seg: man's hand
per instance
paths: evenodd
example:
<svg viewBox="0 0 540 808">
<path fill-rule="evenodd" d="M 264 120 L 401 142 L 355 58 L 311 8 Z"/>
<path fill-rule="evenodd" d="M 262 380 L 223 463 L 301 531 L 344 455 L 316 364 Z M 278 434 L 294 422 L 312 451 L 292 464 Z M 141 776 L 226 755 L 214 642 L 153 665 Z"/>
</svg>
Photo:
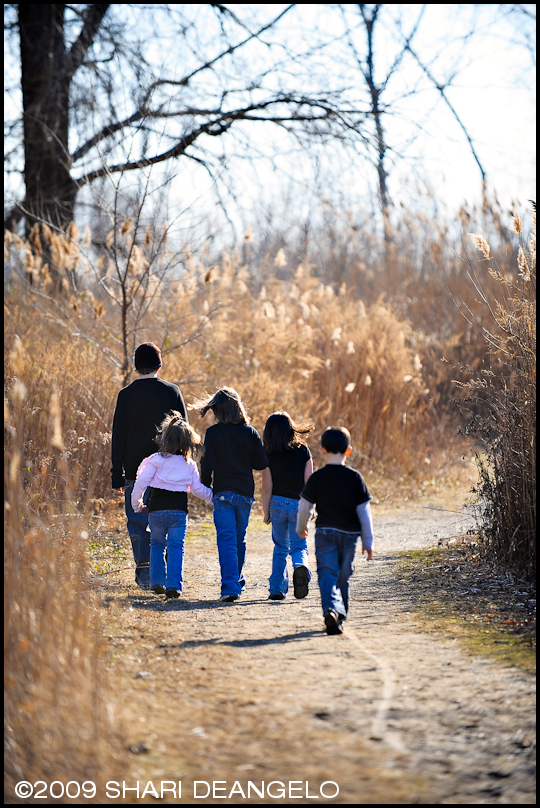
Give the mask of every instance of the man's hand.
<svg viewBox="0 0 540 808">
<path fill-rule="evenodd" d="M 371 561 L 373 556 L 373 551 L 371 550 L 364 550 L 363 548 L 362 552 L 362 556 L 363 555 L 367 553 L 367 561 Z"/>
<path fill-rule="evenodd" d="M 306 539 L 307 539 L 308 535 L 308 531 L 307 529 L 300 533 L 297 533 L 301 538 Z"/>
<path fill-rule="evenodd" d="M 268 525 L 269 524 L 271 523 L 270 516 L 269 512 L 268 514 L 263 514 L 263 519 L 264 523 Z"/>
</svg>

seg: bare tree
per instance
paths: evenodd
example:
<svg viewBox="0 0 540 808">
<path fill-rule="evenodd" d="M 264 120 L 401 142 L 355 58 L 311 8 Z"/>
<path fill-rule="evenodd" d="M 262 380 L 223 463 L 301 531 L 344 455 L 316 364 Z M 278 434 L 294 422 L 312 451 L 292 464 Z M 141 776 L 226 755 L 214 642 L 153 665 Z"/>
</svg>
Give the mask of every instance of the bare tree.
<svg viewBox="0 0 540 808">
<path fill-rule="evenodd" d="M 164 354 L 181 350 L 183 346 L 198 339 L 219 309 L 219 302 L 209 305 L 201 296 L 208 271 L 200 261 L 194 262 L 187 247 L 178 241 L 175 219 L 166 220 L 167 188 L 160 182 L 156 191 L 151 182 L 151 170 L 138 174 L 142 182 L 126 187 L 121 174 L 101 189 L 95 188 L 96 203 L 92 210 L 92 229 L 87 224 L 82 230 L 72 221 L 65 231 L 44 221 L 36 221 L 25 241 L 9 230 L 5 231 L 5 259 L 15 275 L 12 279 L 37 313 L 73 338 L 97 347 L 125 384 L 129 382 L 132 370 L 131 358 L 137 345 L 145 339 L 158 340 Z"/>
<path fill-rule="evenodd" d="M 389 149 L 385 131 L 384 116 L 389 111 L 386 103 L 385 92 L 394 74 L 398 71 L 406 52 L 419 26 L 424 11 L 421 11 L 411 32 L 407 35 L 405 43 L 398 51 L 389 68 L 381 79 L 376 79 L 374 32 L 381 8 L 381 4 L 358 4 L 358 9 L 365 33 L 365 49 L 359 50 L 355 41 L 354 31 L 346 24 L 346 37 L 355 61 L 368 89 L 369 97 L 369 116 L 374 126 L 375 134 L 375 161 L 377 172 L 379 197 L 383 220 L 385 242 L 389 240 L 388 229 L 388 219 L 391 202 L 388 187 L 388 170 L 386 160 Z"/>
<path fill-rule="evenodd" d="M 281 54 L 274 56 L 272 37 L 295 5 L 290 5 L 275 13 L 273 5 L 266 7 L 265 21 L 246 11 L 247 23 L 226 6 L 214 4 L 192 6 L 96 4 L 70 6 L 63 4 L 7 5 L 7 30 L 20 41 L 20 82 L 22 90 L 22 131 L 14 119 L 8 128 L 10 146 L 19 134 L 23 150 L 25 196 L 11 205 L 5 217 L 5 227 L 13 228 L 24 216 L 28 233 L 36 221 L 44 220 L 63 229 L 73 220 L 75 201 L 79 190 L 99 179 L 182 158 L 192 160 L 216 175 L 223 170 L 226 153 L 218 154 L 212 144 L 237 127 L 271 124 L 296 135 L 327 136 L 345 128 L 352 132 L 359 129 L 363 115 L 340 100 L 339 93 L 312 91 L 286 77 Z M 10 155 L 13 170 L 20 171 L 16 147 Z M 159 59 L 160 48 L 171 57 Z"/>
<path fill-rule="evenodd" d="M 482 182 L 486 182 L 486 174 L 479 157 L 472 138 L 446 91 L 455 77 L 455 73 L 439 81 L 434 74 L 436 68 L 425 63 L 414 48 L 414 40 L 421 26 L 426 8 L 425 4 L 420 6 L 416 19 L 407 32 L 402 21 L 389 20 L 386 4 L 358 4 L 354 6 L 340 6 L 345 26 L 345 37 L 358 70 L 365 83 L 369 99 L 369 117 L 373 131 L 372 142 L 373 161 L 377 170 L 379 200 L 382 213 L 385 243 L 389 242 L 389 212 L 392 202 L 388 186 L 389 169 L 388 164 L 389 156 L 396 156 L 396 146 L 389 141 L 386 130 L 386 119 L 396 114 L 398 105 L 423 89 L 417 75 L 405 93 L 397 96 L 391 89 L 392 82 L 399 73 L 408 57 L 410 63 L 411 58 L 432 87 L 437 90 L 461 128 L 480 171 Z M 377 48 L 376 32 L 379 27 L 384 37 Z M 388 58 L 388 45 L 391 41 L 394 50 L 392 57 Z M 356 21 L 349 16 L 356 7 Z"/>
<path fill-rule="evenodd" d="M 445 64 L 419 40 L 430 5 L 405 7 L 387 4 L 249 6 L 231 7 L 219 4 L 153 4 L 5 5 L 7 113 L 5 166 L 16 187 L 7 200 L 4 225 L 14 229 L 24 217 L 29 233 L 35 221 L 45 220 L 64 229 L 74 217 L 75 204 L 95 182 L 154 166 L 193 166 L 210 177 L 215 189 L 234 186 L 233 156 L 253 158 L 285 133 L 287 145 L 326 161 L 329 151 L 312 148 L 318 142 L 353 145 L 356 162 L 374 167 L 385 240 L 389 240 L 389 212 L 392 207 L 391 177 L 396 165 L 410 155 L 409 147 L 436 115 L 437 98 L 455 119 L 477 164 L 481 181 L 487 179 L 483 157 L 456 99 L 460 52 L 466 40 L 474 46 L 476 31 L 446 43 L 453 57 Z M 491 19 L 509 18 L 518 32 L 532 28 L 534 5 L 487 6 Z M 408 113 L 422 92 L 428 99 L 421 122 Z M 390 123 L 399 118 L 404 124 L 398 138 Z"/>
</svg>

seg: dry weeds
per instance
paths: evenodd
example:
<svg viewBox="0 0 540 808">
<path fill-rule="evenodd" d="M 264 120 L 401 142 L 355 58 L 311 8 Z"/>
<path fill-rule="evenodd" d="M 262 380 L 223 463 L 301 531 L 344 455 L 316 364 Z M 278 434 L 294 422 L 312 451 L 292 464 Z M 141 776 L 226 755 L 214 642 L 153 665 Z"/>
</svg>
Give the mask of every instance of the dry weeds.
<svg viewBox="0 0 540 808">
<path fill-rule="evenodd" d="M 163 231 L 138 230 L 132 222 L 117 222 L 97 254 L 91 252 L 87 233 L 80 236 L 74 226 L 64 235 L 35 227 L 26 243 L 17 236 L 6 236 L 7 283 L 5 287 L 5 568 L 6 741 L 8 782 L 36 777 L 92 779 L 96 771 L 119 771 L 124 755 L 109 713 L 111 687 L 106 675 L 87 584 L 89 564 L 106 580 L 128 562 L 120 532 L 102 542 L 90 513 L 110 509 L 109 432 L 117 390 L 130 375 L 125 362 L 137 343 L 149 338 L 163 346 L 164 377 L 179 384 L 187 401 L 226 383 L 239 390 L 259 431 L 272 410 L 286 408 L 295 418 L 310 417 L 317 423 L 312 448 L 318 464 L 317 436 L 329 423 L 344 424 L 352 432 L 357 461 L 379 501 L 425 497 L 431 489 L 463 483 L 466 473 L 452 469 L 464 448 L 449 410 L 454 370 L 440 358 L 454 359 L 471 371 L 488 358 L 485 346 L 448 301 L 447 288 L 475 312 L 479 311 L 461 263 L 452 259 L 445 229 L 410 218 L 395 230 L 383 265 L 380 245 L 347 237 L 347 252 L 322 251 L 318 267 L 286 246 L 258 254 L 251 242 L 245 257 L 234 251 L 210 261 L 205 251 L 172 250 Z M 491 213 L 498 238 L 488 238 L 503 274 L 528 282 L 526 258 L 503 235 L 499 212 Z M 484 290 L 498 290 L 501 281 L 479 268 Z M 122 315 L 114 296 L 120 284 L 130 304 Z"/>
</svg>

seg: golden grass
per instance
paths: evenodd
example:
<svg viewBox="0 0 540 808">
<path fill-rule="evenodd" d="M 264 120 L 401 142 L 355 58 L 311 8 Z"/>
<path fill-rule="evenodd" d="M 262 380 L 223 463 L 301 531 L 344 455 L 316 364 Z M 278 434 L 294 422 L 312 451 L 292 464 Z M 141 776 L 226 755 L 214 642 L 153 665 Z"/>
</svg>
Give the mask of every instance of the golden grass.
<svg viewBox="0 0 540 808">
<path fill-rule="evenodd" d="M 467 394 L 462 405 L 470 408 L 471 417 L 464 431 L 467 435 L 475 437 L 483 451 L 477 454 L 479 480 L 474 490 L 481 523 L 482 550 L 487 557 L 518 571 L 531 581 L 536 577 L 536 246 L 535 220 L 533 216 L 533 231 L 528 244 L 520 243 L 517 258 L 517 269 L 512 276 L 502 272 L 495 262 L 488 270 L 499 285 L 500 293 L 498 299 L 486 294 L 471 263 L 471 279 L 484 304 L 485 315 L 483 323 L 465 310 L 465 316 L 474 321 L 489 348 L 492 361 L 489 373 L 474 373 L 464 387 Z M 474 236 L 473 241 L 487 259 L 491 255 L 489 244 L 479 236 Z M 523 230 L 520 216 L 515 211 L 513 229 L 521 238 Z"/>
<path fill-rule="evenodd" d="M 448 420 L 449 369 L 439 361 L 460 336 L 454 333 L 445 342 L 414 327 L 390 298 L 380 294 L 370 303 L 360 298 L 354 285 L 324 283 L 303 263 L 289 278 L 263 277 L 264 267 L 241 264 L 237 253 L 226 254 L 209 267 L 186 250 L 181 275 L 162 285 L 154 275 L 155 294 L 138 320 L 134 303 L 123 323 L 115 304 L 81 276 L 78 288 L 69 287 L 68 280 L 73 280 L 74 243 L 55 234 L 55 291 L 50 276 L 32 265 L 32 284 L 12 282 L 5 303 L 8 387 L 20 383 L 25 387 L 24 426 L 25 468 L 47 467 L 49 476 L 57 474 L 50 450 L 49 398 L 54 390 L 58 399 L 65 445 L 63 450 L 77 484 L 72 487 L 79 502 L 109 495 L 107 443 L 116 393 L 124 381 L 123 330 L 130 332 L 131 348 L 147 338 L 161 345 L 164 356 L 163 377 L 178 383 L 188 402 L 225 384 L 236 388 L 246 403 L 254 425 L 261 431 L 270 412 L 285 408 L 296 418 L 311 417 L 316 425 L 311 447 L 317 451 L 319 433 L 330 424 L 348 426 L 359 461 L 390 467 L 393 476 L 409 473 L 422 478 L 432 471 L 424 464 L 431 449 L 451 442 Z M 11 240 L 6 249 L 13 265 L 22 250 L 28 259 L 37 237 L 23 246 Z M 126 267 L 127 275 L 136 247 L 139 257 L 146 245 L 132 244 Z M 17 374 L 12 367 L 16 354 L 19 362 Z M 196 429 L 206 427 L 194 417 Z"/>
<path fill-rule="evenodd" d="M 49 462 L 28 463 L 26 390 L 21 380 L 11 386 L 9 401 L 5 401 L 5 424 L 6 430 L 5 471 L 4 563 L 6 572 L 4 592 L 5 728 L 6 759 L 6 780 L 9 795 L 16 781 L 27 780 L 89 781 L 114 768 L 114 760 L 118 755 L 114 740 L 115 733 L 101 656 L 99 636 L 93 623 L 91 596 L 88 584 L 87 532 L 85 522 L 72 502 L 70 471 L 64 452 L 57 397 L 53 393 L 49 408 Z M 19 353 L 12 357 L 12 368 L 22 376 L 23 361 Z"/>
<path fill-rule="evenodd" d="M 250 237 L 251 260 L 242 261 L 235 250 L 212 261 L 185 248 L 176 264 L 163 232 L 136 231 L 132 221 L 119 222 L 103 243 L 102 254 L 88 254 L 88 232 L 80 237 L 74 225 L 65 236 L 37 226 L 26 243 L 8 233 L 4 253 L 11 271 L 5 293 L 5 504 L 5 639 L 8 779 L 94 779 L 99 768 L 116 766 L 113 723 L 107 711 L 110 695 L 92 622 L 91 595 L 88 588 L 88 520 L 82 515 L 110 497 L 110 430 L 117 391 L 129 378 L 128 359 L 136 344 L 149 339 L 163 347 L 163 377 L 179 384 L 187 402 L 226 384 L 239 391 L 258 431 L 274 409 L 287 409 L 295 419 L 311 418 L 317 426 L 309 444 L 319 465 L 318 436 L 330 424 L 347 426 L 353 437 L 353 464 L 363 471 L 375 498 L 385 501 L 396 495 L 404 499 L 448 481 L 452 464 L 464 450 L 450 403 L 456 371 L 443 357 L 465 368 L 465 377 L 489 358 L 485 344 L 452 304 L 449 291 L 476 313 L 478 306 L 461 262 L 453 260 L 444 228 L 405 216 L 382 260 L 367 233 L 363 247 L 345 232 L 347 250 L 321 249 L 320 267 L 310 266 L 305 256 L 294 262 L 290 251 L 268 250 L 258 257 Z M 499 243 L 491 248 L 505 274 L 517 253 L 499 232 Z M 114 289 L 115 272 L 131 301 L 124 315 L 104 288 Z M 499 289 L 500 281 L 482 268 L 478 270 L 487 290 Z M 199 432 L 208 425 L 193 414 L 192 423 Z M 163 265 L 176 268 L 164 282 Z"/>
</svg>

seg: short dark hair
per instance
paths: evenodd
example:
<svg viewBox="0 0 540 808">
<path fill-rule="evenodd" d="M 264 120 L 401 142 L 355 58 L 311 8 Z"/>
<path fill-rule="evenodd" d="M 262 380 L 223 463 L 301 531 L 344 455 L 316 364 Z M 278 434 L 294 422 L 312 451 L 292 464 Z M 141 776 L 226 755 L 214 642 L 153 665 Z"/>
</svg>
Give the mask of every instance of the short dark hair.
<svg viewBox="0 0 540 808">
<path fill-rule="evenodd" d="M 298 423 L 293 422 L 289 414 L 284 411 L 278 411 L 271 414 L 266 422 L 263 433 L 263 444 L 266 454 L 275 454 L 290 450 L 305 443 L 305 436 L 314 429 L 313 424 L 309 421 Z"/>
<path fill-rule="evenodd" d="M 239 395 L 233 388 L 223 387 L 216 392 L 209 400 L 203 403 L 198 412 L 203 418 L 209 410 L 212 410 L 216 420 L 221 423 L 234 424 L 242 423 L 247 425 L 250 421 L 242 401 Z"/>
<path fill-rule="evenodd" d="M 154 372 L 162 367 L 162 361 L 161 352 L 158 346 L 153 343 L 150 342 L 139 345 L 135 351 L 133 360 L 136 371 L 141 374 L 144 375 Z"/>
<path fill-rule="evenodd" d="M 173 411 L 167 415 L 158 428 L 158 433 L 155 441 L 158 445 L 160 454 L 164 457 L 172 455 L 181 455 L 189 460 L 195 453 L 199 451 L 202 445 L 202 440 L 198 434 L 187 422 L 178 411 Z"/>
<path fill-rule="evenodd" d="M 321 434 L 321 445 L 328 453 L 335 454 L 345 454 L 345 453 L 351 444 L 351 437 L 349 431 L 343 427 L 329 427 Z"/>
</svg>

